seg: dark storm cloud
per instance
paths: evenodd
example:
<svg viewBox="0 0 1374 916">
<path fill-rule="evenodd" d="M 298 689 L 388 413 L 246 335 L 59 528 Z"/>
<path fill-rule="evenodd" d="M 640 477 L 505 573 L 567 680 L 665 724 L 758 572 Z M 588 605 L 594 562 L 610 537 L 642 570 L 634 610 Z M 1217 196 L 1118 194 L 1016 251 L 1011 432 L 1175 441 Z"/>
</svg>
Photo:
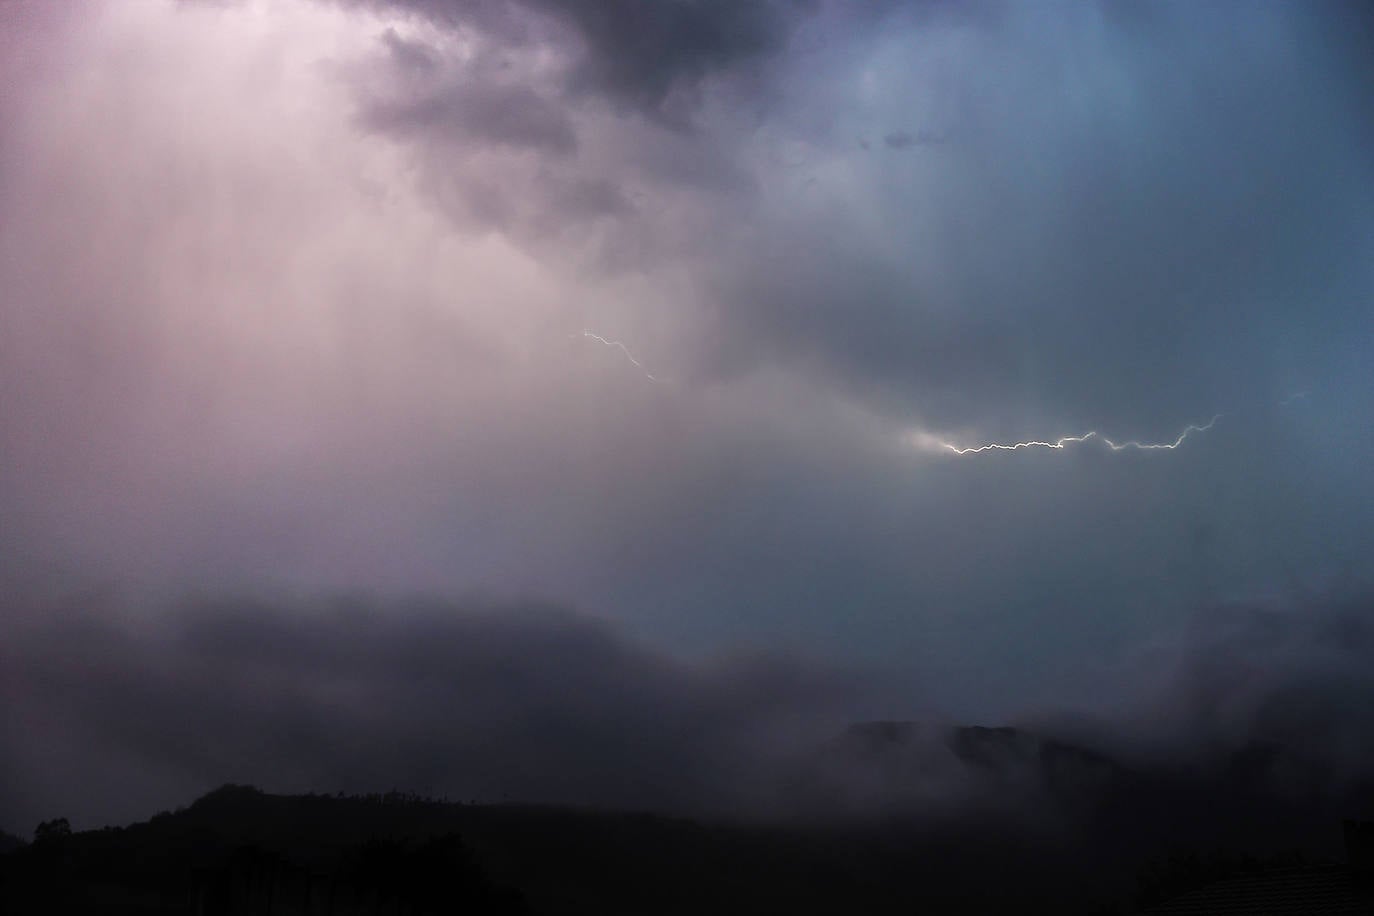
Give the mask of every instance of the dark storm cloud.
<svg viewBox="0 0 1374 916">
<path fill-rule="evenodd" d="M 561 157 L 577 152 L 576 128 L 569 113 L 544 90 L 512 77 L 498 55 L 485 55 L 457 64 L 446 60 L 442 52 L 421 42 L 401 37 L 393 28 L 381 34 L 388 67 L 361 79 L 359 121 L 366 131 L 439 144 L 448 155 L 461 155 L 465 148 L 493 145 Z"/>
<path fill-rule="evenodd" d="M 479 83 L 415 98 L 393 101 L 377 101 L 363 112 L 363 123 L 368 129 L 402 136 L 435 135 L 454 141 L 482 142 L 536 150 L 555 155 L 571 155 L 577 148 L 576 134 L 570 120 L 562 110 L 527 86 L 502 86 Z"/>
<path fill-rule="evenodd" d="M 698 371 L 732 374 L 775 362 L 833 376 L 882 410 L 939 424 L 1001 426 L 1010 411 L 1073 426 L 1120 422 L 1130 430 L 1161 430 L 1284 394 L 1297 380 L 1319 374 L 1360 325 L 1357 301 L 1372 174 L 1366 155 L 1368 94 L 1345 6 L 1088 4 L 1062 8 L 1007 3 L 842 5 L 677 3 L 636 5 L 529 2 L 497 14 L 482 4 L 431 2 L 399 5 L 446 26 L 478 27 L 500 50 L 564 42 L 538 25 L 561 24 L 581 42 L 574 70 L 540 85 L 541 100 L 501 100 L 492 128 L 558 154 L 586 116 L 564 82 L 594 86 L 639 110 L 663 110 L 679 89 L 770 55 L 770 79 L 712 96 L 744 121 L 699 123 L 697 135 L 586 124 L 608 138 L 554 180 L 562 187 L 592 181 L 616 187 L 621 203 L 650 197 L 652 204 L 604 208 L 612 246 L 636 251 L 641 269 L 652 270 L 645 241 L 673 236 L 653 257 L 706 257 L 701 273 L 712 301 L 697 318 L 720 323 Z M 475 72 L 465 81 L 398 100 L 379 121 L 399 125 L 443 175 L 445 124 L 484 123 L 462 100 L 489 76 Z M 827 207 L 823 180 L 806 172 L 854 145 L 844 119 L 867 119 L 887 149 L 923 154 L 867 161 Z M 582 216 L 561 213 L 556 192 L 522 220 L 517 202 L 445 208 L 464 226 L 486 219 L 526 243 Z M 808 148 L 796 158 L 761 147 L 764 133 Z M 805 183 L 802 195 L 785 184 L 788 171 Z M 528 31 L 508 26 L 535 11 Z M 1314 308 L 1328 320 L 1302 320 Z"/>
<path fill-rule="evenodd" d="M 639 106 L 661 109 L 674 90 L 692 88 L 706 76 L 733 68 L 777 49 L 783 44 L 793 16 L 810 5 L 806 0 L 701 0 L 647 4 L 631 0 L 538 0 L 537 7 L 572 22 L 587 44 L 586 58 L 581 65 L 585 81 Z"/>
<path fill-rule="evenodd" d="M 636 0 L 522 0 L 510 5 L 468 0 L 387 0 L 376 4 L 416 12 L 441 25 L 480 27 L 507 41 L 531 40 L 533 32 L 519 21 L 513 10 L 520 8 L 556 26 L 580 45 L 572 74 L 572 89 L 583 85 L 620 103 L 664 115 L 676 104 L 690 104 L 692 94 L 706 77 L 729 72 L 783 47 L 793 21 L 814 4 L 805 0 L 678 0 L 645 4 Z"/>
<path fill-rule="evenodd" d="M 600 249 L 602 263 L 640 269 L 656 235 L 673 234 L 672 221 L 660 193 L 709 196 L 748 189 L 752 179 L 714 139 L 666 122 L 588 102 L 586 95 L 570 91 L 566 49 L 555 42 L 551 63 L 546 49 L 521 34 L 486 26 L 476 41 L 456 46 L 442 38 L 432 45 L 388 29 L 379 36 L 385 53 L 354 65 L 348 72 L 357 97 L 356 123 L 365 133 L 392 139 L 416 161 L 424 195 L 461 231 L 498 231 L 542 258 L 563 256 L 571 239 Z"/>
<path fill-rule="evenodd" d="M 548 257 L 550 240 L 585 231 L 588 220 L 602 220 L 594 231 L 605 234 L 603 266 L 637 261 L 636 268 L 701 245 L 702 223 L 728 217 L 719 208 L 731 198 L 749 200 L 757 186 L 735 137 L 701 123 L 699 108 L 712 92 L 725 90 L 742 110 L 765 106 L 770 92 L 756 64 L 780 60 L 792 31 L 816 6 L 803 0 L 763 0 L 747 3 L 677 2 L 652 4 L 523 0 L 513 3 L 388 0 L 372 8 L 413 13 L 421 22 L 438 27 L 436 45 L 384 30 L 385 59 L 356 68 L 360 123 L 365 130 L 399 139 L 417 154 L 427 193 L 460 229 L 497 230 Z M 487 161 L 479 177 L 452 178 L 452 166 L 492 143 L 541 155 L 522 166 Z M 704 205 L 711 211 L 685 220 L 681 209 Z"/>
<path fill-rule="evenodd" d="M 130 817 L 231 779 L 280 788 L 369 790 L 391 785 L 464 799 L 540 801 L 678 810 L 760 809 L 774 790 L 761 780 L 766 762 L 805 735 L 836 726 L 835 709 L 860 690 L 853 678 L 777 659 L 750 658 L 691 666 L 642 648 L 608 624 L 550 606 L 342 600 L 307 604 L 204 599 L 184 602 L 165 617 L 150 619 L 98 595 L 47 608 L 29 627 L 7 624 L 3 651 L 6 724 L 0 766 L 9 772 L 0 809 L 19 824 L 53 805 L 107 817 Z"/>
</svg>

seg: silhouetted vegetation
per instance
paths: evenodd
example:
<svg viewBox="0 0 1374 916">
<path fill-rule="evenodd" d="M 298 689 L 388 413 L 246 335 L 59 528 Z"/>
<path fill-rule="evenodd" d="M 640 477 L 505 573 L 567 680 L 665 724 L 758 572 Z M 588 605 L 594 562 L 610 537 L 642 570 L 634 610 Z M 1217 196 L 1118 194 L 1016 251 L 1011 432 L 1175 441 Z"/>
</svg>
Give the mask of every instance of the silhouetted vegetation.
<svg viewBox="0 0 1374 916">
<path fill-rule="evenodd" d="M 67 818 L 58 818 L 53 820 L 41 822 L 34 830 L 34 843 L 49 843 L 63 839 L 71 835 L 71 827 Z"/>
<path fill-rule="evenodd" d="M 1150 907 L 1222 880 L 1267 872 L 1282 868 L 1299 867 L 1310 864 L 1309 859 L 1298 849 L 1281 855 L 1261 857 L 1231 854 L 1218 850 L 1206 854 L 1184 851 L 1150 859 L 1138 875 L 1137 901 L 1141 906 Z"/>
<path fill-rule="evenodd" d="M 42 822 L 36 830 L 34 843 L 0 857 L 0 909 L 7 913 L 50 912 L 239 914 L 244 913 L 385 913 L 410 916 L 444 913 L 513 914 L 527 912 L 518 893 L 491 881 L 456 833 L 442 831 L 439 822 L 410 822 L 386 816 L 404 809 L 441 809 L 441 803 L 397 794 L 351 798 L 320 796 L 270 797 L 251 787 L 228 785 L 206 795 L 186 809 L 160 813 L 144 824 L 73 834 L 65 818 Z M 382 816 L 357 818 L 365 810 Z"/>
<path fill-rule="evenodd" d="M 663 816 L 536 806 L 456 804 L 408 794 L 273 796 L 250 787 L 228 785 L 185 807 L 127 827 L 72 833 L 50 820 L 38 832 L 44 839 L 0 855 L 0 910 L 7 914 L 66 912 L 198 914 L 429 914 L 862 913 L 1125 913 L 1227 877 L 1305 861 L 1301 854 L 1267 858 L 1229 852 L 1152 854 L 1127 819 L 1075 840 L 1048 843 L 1043 832 L 1019 829 L 1010 821 L 976 814 L 936 826 L 901 820 L 750 825 L 700 822 Z"/>
</svg>

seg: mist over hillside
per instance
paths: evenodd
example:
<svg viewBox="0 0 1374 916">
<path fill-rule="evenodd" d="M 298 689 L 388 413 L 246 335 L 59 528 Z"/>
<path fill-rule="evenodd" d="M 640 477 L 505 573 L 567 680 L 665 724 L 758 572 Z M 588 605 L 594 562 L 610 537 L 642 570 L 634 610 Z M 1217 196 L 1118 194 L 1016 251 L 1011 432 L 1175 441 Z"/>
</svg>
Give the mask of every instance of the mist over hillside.
<svg viewBox="0 0 1374 916">
<path fill-rule="evenodd" d="M 1053 828 L 1091 823 L 1114 805 L 1134 803 L 1146 816 L 1160 798 L 1211 795 L 1217 808 L 1243 812 L 1252 799 L 1320 824 L 1369 796 L 1374 742 L 1374 637 L 1365 621 L 1367 600 L 1315 600 L 1303 606 L 1216 609 L 1172 646 L 1159 646 L 1102 693 L 1123 698 L 1113 708 L 1027 709 L 1017 722 L 975 726 L 907 711 L 939 704 L 909 700 L 870 676 L 779 654 L 691 662 L 652 650 L 608 622 L 550 606 L 430 601 L 383 603 L 357 598 L 307 603 L 190 599 L 156 610 L 96 594 L 29 608 L 8 618 L 0 651 L 8 700 L 0 822 L 13 828 L 61 813 L 83 827 L 126 821 L 231 780 L 286 791 L 372 791 L 381 786 L 462 799 L 570 804 L 749 819 L 915 815 L 942 819 L 993 812 Z M 885 710 L 888 719 L 859 725 L 856 717 Z"/>
<path fill-rule="evenodd" d="M 29 607 L 8 619 L 0 651 L 7 703 L 0 824 L 41 838 L 0 858 L 18 912 L 42 911 L 48 880 L 68 887 L 67 902 L 95 913 L 121 894 L 159 912 L 181 912 L 188 898 L 248 907 L 269 886 L 277 899 L 350 900 L 365 913 L 403 884 L 416 913 L 463 898 L 472 912 L 688 912 L 744 906 L 797 913 L 882 912 L 1122 912 L 1228 877 L 1342 861 L 1341 821 L 1374 812 L 1371 646 L 1364 599 L 1214 609 L 1176 645 L 1158 648 L 1111 693 L 1131 698 L 1106 711 L 1030 709 L 1017 725 L 964 725 L 934 717 L 853 721 L 852 711 L 902 703 L 871 678 L 781 655 L 695 663 L 652 651 L 610 623 L 551 606 L 437 602 L 184 600 L 158 610 L 100 593 Z M 232 787 L 186 802 L 227 780 L 297 797 Z M 425 875 L 468 874 L 454 886 Z"/>
</svg>

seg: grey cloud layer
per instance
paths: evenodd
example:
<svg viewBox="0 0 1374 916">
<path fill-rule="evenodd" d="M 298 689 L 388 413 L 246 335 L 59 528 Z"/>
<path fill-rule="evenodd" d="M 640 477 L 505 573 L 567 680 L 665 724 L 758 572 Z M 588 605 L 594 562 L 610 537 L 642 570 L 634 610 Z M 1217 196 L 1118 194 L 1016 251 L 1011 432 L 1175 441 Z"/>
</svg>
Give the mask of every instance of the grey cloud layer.
<svg viewBox="0 0 1374 916">
<path fill-rule="evenodd" d="M 1368 554 L 1374 511 L 1364 458 L 1374 446 L 1368 375 L 1368 83 L 1343 6 L 1291 5 L 805 5 L 532 3 L 282 3 L 260 18 L 233 4 L 113 4 L 45 46 L 0 140 L 0 434 L 0 571 L 14 579 L 125 580 L 176 587 L 425 589 L 543 595 L 602 612 L 683 653 L 745 644 L 807 649 L 903 678 L 919 704 L 980 720 L 1095 690 L 1120 658 L 1201 601 L 1325 582 Z M 1098 431 L 1118 439 L 1166 440 L 1220 410 L 1226 418 L 1175 453 L 1110 455 L 1093 448 L 957 459 L 905 448 L 910 427 L 966 442 Z M 660 385 L 582 329 L 625 341 Z"/>
<path fill-rule="evenodd" d="M 913 3 L 860 13 L 843 5 L 792 8 L 786 17 L 769 4 L 664 4 L 637 15 L 618 15 L 605 4 L 559 4 L 544 11 L 583 34 L 588 66 L 617 69 L 607 93 L 661 98 L 668 87 L 773 48 L 768 79 L 707 94 L 693 128 L 660 144 L 652 127 L 582 111 L 569 129 L 610 134 L 570 170 L 635 204 L 608 210 L 610 236 L 672 238 L 659 256 L 686 258 L 702 277 L 713 346 L 697 356 L 712 374 L 775 361 L 833 373 L 898 413 L 944 424 L 1006 424 L 1005 412 L 1047 408 L 1072 425 L 1109 416 L 1154 429 L 1275 395 L 1350 359 L 1346 344 L 1359 322 L 1371 171 L 1367 159 L 1367 83 L 1351 76 L 1357 49 L 1327 50 L 1356 14 L 1344 7 L 1163 5 L 1146 13 L 1105 5 L 1055 7 L 991 4 L 961 17 Z M 654 169 L 674 144 L 753 177 L 726 197 L 682 200 Z M 431 20 L 456 25 L 482 21 L 463 5 L 423 4 Z M 543 119 L 546 102 L 530 100 L 518 118 Z M 543 210 L 578 209 L 544 193 Z M 784 21 L 801 33 L 783 54 Z M 460 110 L 465 88 L 438 110 Z M 545 87 L 562 94 L 567 75 Z M 426 140 L 410 121 L 408 139 Z M 1329 320 L 1305 321 L 1313 308 Z"/>
<path fill-rule="evenodd" d="M 1020 464 L 922 468 L 917 479 L 837 449 L 815 453 L 837 478 L 869 477 L 870 486 L 813 480 L 806 457 L 769 449 L 739 457 L 735 480 L 773 479 L 769 488 L 721 487 L 741 535 L 722 537 L 721 518 L 675 514 L 674 533 L 651 532 L 633 574 L 637 603 L 688 609 L 733 592 L 761 618 L 750 633 L 777 624 L 877 643 L 877 622 L 894 620 L 918 666 L 944 663 L 950 648 L 929 649 L 934 634 L 977 630 L 984 646 L 1057 645 L 1135 639 L 1151 613 L 1169 620 L 1181 596 L 1280 586 L 1285 577 L 1319 580 L 1348 563 L 1369 538 L 1369 495 L 1353 464 L 1372 405 L 1359 392 L 1370 281 L 1363 254 L 1369 234 L 1368 87 L 1356 40 L 1344 37 L 1359 13 L 1348 6 L 1026 5 L 999 3 L 956 11 L 912 3 L 867 10 L 823 4 L 793 22 L 793 40 L 760 81 L 705 93 L 690 131 L 662 139 L 654 124 L 571 106 L 606 145 L 566 166 L 635 192 L 603 227 L 611 246 L 635 239 L 634 268 L 661 282 L 679 268 L 693 275 L 693 297 L 672 304 L 679 336 L 661 341 L 675 373 L 699 384 L 736 385 L 779 365 L 891 421 L 936 429 L 962 444 L 1098 432 L 1120 440 L 1171 441 L 1186 425 L 1227 413 L 1211 440 L 1195 439 L 1173 464 L 1100 461 L 1097 455 L 1018 456 Z M 665 181 L 656 169 L 674 143 L 751 177 L 723 192 Z M 826 560 L 801 584 L 769 560 L 813 549 Z M 654 329 L 658 314 L 619 313 L 618 338 Z M 864 594 L 857 617 L 826 625 L 824 605 L 848 606 L 851 587 Z M 1326 394 L 1281 411 L 1277 402 L 1312 385 Z M 814 531 L 825 526 L 861 541 L 851 552 Z M 1338 492 L 1351 501 L 1351 513 L 1317 510 Z M 1093 613 L 1127 595 L 1139 611 Z M 1096 531 L 1112 546 L 1099 550 L 1080 541 Z M 784 534 L 767 521 L 806 519 Z M 677 560 L 690 552 L 692 573 L 678 575 Z"/>
<path fill-rule="evenodd" d="M 536 801 L 666 810 L 761 812 L 777 802 L 770 760 L 844 722 L 836 712 L 862 693 L 856 679 L 778 659 L 745 658 L 697 667 L 680 664 L 632 642 L 610 625 L 550 607 L 421 601 L 380 604 L 363 598 L 289 605 L 223 599 L 187 601 L 155 614 L 97 595 L 44 606 L 28 626 L 7 625 L 3 656 L 6 703 L 1 766 L 7 774 L 0 809 L 11 822 L 23 823 L 61 805 L 93 818 L 129 819 L 227 781 L 249 781 L 282 789 L 371 791 L 382 784 L 462 799 Z"/>
<path fill-rule="evenodd" d="M 1010 5 L 999 19 L 868 38 L 853 55 L 876 54 L 889 65 L 866 116 L 950 138 L 895 159 L 869 152 L 873 232 L 850 248 L 827 241 L 835 226 L 863 212 L 841 203 L 827 230 L 781 229 L 797 271 L 759 271 L 742 255 L 724 283 L 737 288 L 728 309 L 746 340 L 816 355 L 854 380 L 895 386 L 902 407 L 945 424 L 999 419 L 997 412 L 1052 404 L 1071 425 L 1117 416 L 1129 423 L 1166 424 L 1273 393 L 1285 375 L 1323 374 L 1345 335 L 1357 332 L 1367 282 L 1361 258 L 1371 177 L 1359 120 L 1368 100 L 1324 52 L 1327 25 L 1294 8 L 1269 7 L 1253 20 L 1224 5 L 1161 8 L 1158 22 L 1120 21 L 1089 5 L 1068 9 Z M 1314 308 L 1331 323 L 1307 321 Z"/>
<path fill-rule="evenodd" d="M 1154 832 L 1187 827 L 1191 843 L 1248 819 L 1281 837 L 1283 819 L 1320 828 L 1374 794 L 1371 641 L 1368 597 L 1276 607 L 1237 606 L 1209 615 L 1173 644 L 1139 656 L 1115 678 L 1135 682 L 1136 700 L 1084 721 L 1047 708 L 1019 735 L 947 730 L 935 721 L 847 730 L 846 715 L 860 706 L 900 720 L 915 706 L 868 679 L 774 655 L 687 665 L 650 650 L 615 626 L 549 606 L 423 600 L 382 602 L 359 597 L 286 603 L 244 599 L 190 599 L 159 607 L 90 593 L 56 601 L 11 601 L 0 644 L 0 679 L 7 700 L 0 726 L 0 823 L 21 826 L 61 813 L 88 824 L 142 817 L 227 781 L 256 783 L 274 791 L 412 791 L 463 799 L 559 802 L 750 818 L 868 816 L 1034 818 L 1038 831 L 1106 831 L 1111 844 L 1131 844 Z M 1114 817 L 1129 818 L 1135 829 L 1123 838 Z"/>
</svg>

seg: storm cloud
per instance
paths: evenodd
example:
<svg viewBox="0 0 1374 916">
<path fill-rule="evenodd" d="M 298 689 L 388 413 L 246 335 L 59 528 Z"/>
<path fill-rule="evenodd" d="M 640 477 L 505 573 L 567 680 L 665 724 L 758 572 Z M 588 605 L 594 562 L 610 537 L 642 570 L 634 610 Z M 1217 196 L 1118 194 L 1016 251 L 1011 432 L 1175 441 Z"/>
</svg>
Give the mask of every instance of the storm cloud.
<svg viewBox="0 0 1374 916">
<path fill-rule="evenodd" d="M 567 87 L 596 91 L 620 104 L 659 116 L 683 114 L 683 107 L 692 105 L 706 78 L 729 74 L 784 48 L 795 20 L 817 5 L 811 0 L 755 0 L 743 4 L 723 0 L 696 0 L 645 5 L 628 0 L 518 0 L 512 4 L 465 0 L 381 0 L 373 6 L 409 12 L 449 28 L 481 29 L 507 45 L 536 41 L 568 44 Z"/>
<path fill-rule="evenodd" d="M 529 642 L 532 654 L 497 680 L 519 718 L 521 679 L 557 669 L 572 680 L 560 723 L 597 708 L 649 736 L 644 758 L 714 771 L 690 738 L 715 747 L 814 697 L 806 672 L 779 695 L 697 668 L 734 654 L 808 658 L 885 684 L 885 702 L 851 701 L 848 719 L 926 717 L 992 725 L 1091 698 L 1120 712 L 1138 684 L 1115 673 L 1199 613 L 1366 588 L 1374 514 L 1366 457 L 1374 447 L 1369 365 L 1373 180 L 1369 15 L 1353 4 L 1212 3 L 348 2 L 7 4 L 0 12 L 0 403 L 0 582 L 12 596 L 112 588 L 159 596 L 147 623 L 43 623 L 47 605 L 18 605 L 25 703 L 57 703 L 80 727 L 147 705 L 158 714 L 124 742 L 188 792 L 210 777 L 210 743 L 157 744 L 203 704 L 244 770 L 273 755 L 290 786 L 326 777 L 358 785 L 408 761 L 474 759 L 470 783 L 494 793 L 495 756 L 424 747 L 433 720 L 392 721 L 354 768 L 333 772 L 285 736 L 298 730 L 333 747 L 365 711 L 308 694 L 336 677 L 401 709 L 418 709 L 425 689 L 400 676 L 431 642 L 472 646 L 445 662 L 465 671 Z M 572 749 L 594 724 L 569 726 L 568 784 L 516 781 L 513 791 L 607 804 L 711 795 L 673 764 L 645 783 L 607 778 Z M 1253 695 L 1217 702 L 1267 735 L 1339 707 L 1344 681 L 1279 702 Z M 325 615 L 314 596 L 345 592 L 385 595 L 360 619 Z M 1092 433 L 1072 446 L 956 455 L 950 448 Z M 1175 449 L 1111 451 L 1103 441 L 1165 443 L 1218 417 Z M 1348 669 L 1294 636 L 1313 676 Z M 598 665 L 654 700 L 641 710 L 604 681 Z M 594 612 L 605 624 L 574 618 L 528 616 L 535 604 Z M 495 596 L 480 627 L 464 623 L 472 592 Z M 495 745 L 522 759 L 536 744 L 517 728 Z M 1177 684 L 1230 683 L 1199 661 Z M 394 595 L 444 595 L 416 618 Z M 1362 726 L 1339 726 L 1328 741 L 1358 747 Z M 224 595 L 266 595 L 256 617 Z M 1166 702 L 1202 715 L 1212 694 Z M 463 708 L 457 687 L 440 687 L 439 704 Z M 79 665 L 52 662 L 69 639 Z M 271 710 L 272 683 L 294 699 Z"/>
</svg>

